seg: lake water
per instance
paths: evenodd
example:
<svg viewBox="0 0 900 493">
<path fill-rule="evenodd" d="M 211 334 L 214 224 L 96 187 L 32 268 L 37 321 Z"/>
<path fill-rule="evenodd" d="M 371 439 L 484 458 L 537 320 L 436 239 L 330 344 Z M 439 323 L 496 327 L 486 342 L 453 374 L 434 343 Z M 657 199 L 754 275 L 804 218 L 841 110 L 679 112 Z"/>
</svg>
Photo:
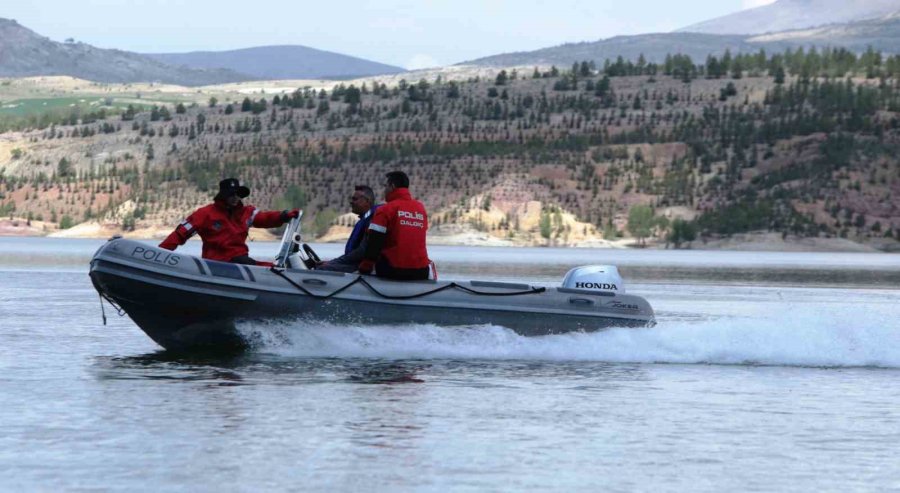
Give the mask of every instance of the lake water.
<svg viewBox="0 0 900 493">
<path fill-rule="evenodd" d="M 900 491 L 900 256 L 885 254 L 831 254 L 431 247 L 443 278 L 487 278 L 553 284 L 575 265 L 605 263 L 618 264 L 631 292 L 646 297 L 657 311 L 658 325 L 650 329 L 615 329 L 598 333 L 524 338 L 502 327 L 256 325 L 242 329 L 266 335 L 263 347 L 235 358 L 176 357 L 163 352 L 130 321 L 107 308 L 108 326 L 102 325 L 98 298 L 87 277 L 87 262 L 102 240 L 0 239 L 0 491 L 762 491 Z M 251 254 L 263 258 L 275 252 L 274 244 L 254 243 Z M 336 255 L 339 245 L 316 245 L 323 257 Z M 197 253 L 199 244 L 191 243 L 184 250 Z"/>
</svg>

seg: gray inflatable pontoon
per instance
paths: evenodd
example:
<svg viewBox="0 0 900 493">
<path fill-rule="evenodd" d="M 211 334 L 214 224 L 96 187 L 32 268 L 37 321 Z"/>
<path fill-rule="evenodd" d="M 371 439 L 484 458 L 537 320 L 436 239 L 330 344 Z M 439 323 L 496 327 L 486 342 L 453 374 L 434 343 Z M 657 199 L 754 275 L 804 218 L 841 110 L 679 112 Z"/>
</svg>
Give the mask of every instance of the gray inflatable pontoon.
<svg viewBox="0 0 900 493">
<path fill-rule="evenodd" d="M 236 330 L 234 322 L 244 320 L 306 320 L 355 325 L 428 323 L 444 326 L 491 324 L 507 327 L 522 335 L 535 336 L 577 331 L 592 331 L 612 327 L 642 327 L 654 324 L 653 310 L 644 298 L 626 294 L 615 266 L 594 266 L 577 268 L 570 271 L 561 287 L 536 287 L 525 284 L 484 281 L 390 281 L 371 276 L 279 267 L 248 266 L 207 260 L 123 239 L 112 239 L 99 249 L 91 261 L 90 274 L 93 284 L 102 297 L 128 314 L 147 335 L 166 349 L 177 350 L 242 348 L 248 344 Z M 284 245 L 275 265 L 292 265 L 284 257 Z"/>
</svg>

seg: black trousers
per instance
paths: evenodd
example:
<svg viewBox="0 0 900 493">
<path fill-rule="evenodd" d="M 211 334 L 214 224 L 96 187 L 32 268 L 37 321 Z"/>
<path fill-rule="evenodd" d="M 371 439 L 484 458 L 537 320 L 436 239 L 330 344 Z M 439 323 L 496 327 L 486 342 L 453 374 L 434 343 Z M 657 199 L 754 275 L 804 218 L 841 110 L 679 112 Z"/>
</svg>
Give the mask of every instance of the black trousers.
<svg viewBox="0 0 900 493">
<path fill-rule="evenodd" d="M 257 262 L 248 255 L 244 255 L 242 256 L 238 256 L 231 259 L 229 263 L 233 263 L 247 265 L 257 265 Z"/>
<path fill-rule="evenodd" d="M 376 273 L 377 277 L 398 280 L 427 280 L 429 276 L 430 271 L 429 267 L 414 269 L 396 268 L 391 266 L 387 261 L 382 258 L 376 262 Z"/>
</svg>

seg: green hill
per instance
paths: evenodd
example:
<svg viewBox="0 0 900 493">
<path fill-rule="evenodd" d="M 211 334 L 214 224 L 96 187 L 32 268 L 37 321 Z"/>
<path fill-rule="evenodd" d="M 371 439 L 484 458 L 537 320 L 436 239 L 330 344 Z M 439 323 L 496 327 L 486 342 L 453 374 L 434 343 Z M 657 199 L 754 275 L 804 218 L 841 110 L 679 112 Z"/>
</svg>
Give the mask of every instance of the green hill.
<svg viewBox="0 0 900 493">
<path fill-rule="evenodd" d="M 4 135 L 0 145 L 0 211 L 58 222 L 64 215 L 75 221 L 101 216 L 129 200 L 138 205 L 121 220 L 131 227 L 174 224 L 184 213 L 209 200 L 218 179 L 237 175 L 252 186 L 254 204 L 281 208 L 285 195 L 303 196 L 309 219 L 323 227 L 347 208 L 346 199 L 354 184 L 378 184 L 384 171 L 404 169 L 412 176 L 414 194 L 426 201 L 437 223 L 467 221 L 492 234 L 513 237 L 521 226 L 517 206 L 539 200 L 548 219 L 565 210 L 607 236 L 625 233 L 630 208 L 647 204 L 658 214 L 686 220 L 707 237 L 762 230 L 811 236 L 838 236 L 856 239 L 895 237 L 900 223 L 900 169 L 898 165 L 900 60 L 873 52 L 858 56 L 845 50 L 797 51 L 767 57 L 763 54 L 709 58 L 700 63 L 678 54 L 659 64 L 620 60 L 599 68 L 585 62 L 564 69 L 498 72 L 490 77 L 457 81 L 425 80 L 388 87 L 374 79 L 324 90 L 302 89 L 289 94 L 253 96 L 219 104 L 136 112 L 73 125 L 68 121 Z M 677 229 L 663 221 L 654 226 L 661 237 Z M 471 209 L 502 212 L 489 222 Z M 572 228 L 551 220 L 551 228 Z"/>
</svg>

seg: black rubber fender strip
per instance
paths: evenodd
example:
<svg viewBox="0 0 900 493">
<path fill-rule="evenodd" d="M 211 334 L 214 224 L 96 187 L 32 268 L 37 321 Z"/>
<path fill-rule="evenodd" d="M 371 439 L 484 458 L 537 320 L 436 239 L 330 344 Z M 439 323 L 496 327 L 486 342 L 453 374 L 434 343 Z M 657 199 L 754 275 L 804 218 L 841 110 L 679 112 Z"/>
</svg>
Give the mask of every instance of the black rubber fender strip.
<svg viewBox="0 0 900 493">
<path fill-rule="evenodd" d="M 385 294 L 379 291 L 366 280 L 363 276 L 359 276 L 348 284 L 326 295 L 322 295 L 313 293 L 301 285 L 295 282 L 285 275 L 282 270 L 272 267 L 270 271 L 281 277 L 304 294 L 316 299 L 327 299 L 333 297 L 358 283 L 362 284 L 379 297 L 394 300 L 406 300 L 419 298 L 440 292 L 449 289 L 456 289 L 476 295 L 485 296 L 514 296 L 543 293 L 547 289 L 543 287 L 533 288 L 525 291 L 498 293 L 477 291 L 458 284 L 454 282 L 438 288 L 428 291 L 411 295 L 406 295 L 396 296 Z"/>
</svg>

